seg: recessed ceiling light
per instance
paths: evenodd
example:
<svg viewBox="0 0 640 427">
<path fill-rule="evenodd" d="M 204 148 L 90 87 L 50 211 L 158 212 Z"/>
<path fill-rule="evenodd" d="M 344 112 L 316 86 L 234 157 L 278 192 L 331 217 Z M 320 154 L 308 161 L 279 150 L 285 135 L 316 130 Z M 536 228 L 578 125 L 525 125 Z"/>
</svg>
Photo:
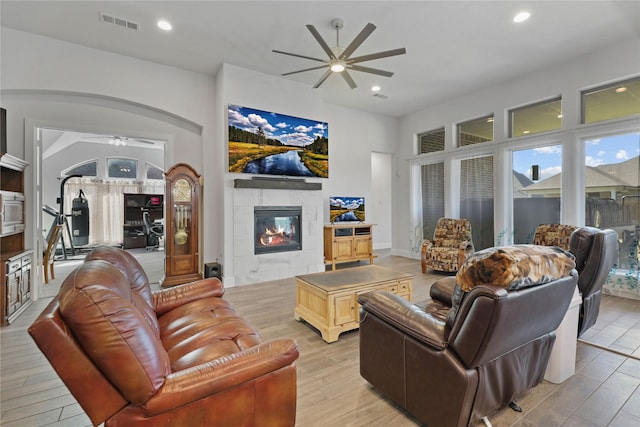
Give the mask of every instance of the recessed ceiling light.
<svg viewBox="0 0 640 427">
<path fill-rule="evenodd" d="M 622 93 L 626 91 L 627 91 L 627 87 L 618 87 L 620 88 L 616 88 L 615 91 L 617 93 Z"/>
<path fill-rule="evenodd" d="M 513 21 L 515 23 L 520 23 L 525 21 L 530 18 L 530 13 L 525 11 L 521 11 L 523 12 L 520 12 L 514 16 Z"/>
<path fill-rule="evenodd" d="M 380 91 L 381 89 L 382 88 L 378 85 L 374 85 L 373 87 L 372 85 L 371 91 L 376 92 Z"/>
<path fill-rule="evenodd" d="M 157 22 L 157 26 L 161 29 L 167 31 L 168 31 L 172 30 L 172 26 L 168 21 L 164 20 L 160 20 Z"/>
<path fill-rule="evenodd" d="M 531 132 L 529 130 L 525 130 L 524 129 L 523 134 L 528 134 Z"/>
</svg>

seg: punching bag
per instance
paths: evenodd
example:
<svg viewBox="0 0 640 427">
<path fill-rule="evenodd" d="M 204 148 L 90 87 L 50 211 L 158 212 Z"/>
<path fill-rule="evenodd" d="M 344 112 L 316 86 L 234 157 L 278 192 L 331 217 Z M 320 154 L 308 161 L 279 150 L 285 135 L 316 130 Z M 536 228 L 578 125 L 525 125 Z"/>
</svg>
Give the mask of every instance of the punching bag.
<svg viewBox="0 0 640 427">
<path fill-rule="evenodd" d="M 74 246 L 82 246 L 88 244 L 89 230 L 89 212 L 88 201 L 81 189 L 78 197 L 73 199 L 72 204 L 72 209 L 71 213 L 72 219 L 72 233 Z"/>
</svg>

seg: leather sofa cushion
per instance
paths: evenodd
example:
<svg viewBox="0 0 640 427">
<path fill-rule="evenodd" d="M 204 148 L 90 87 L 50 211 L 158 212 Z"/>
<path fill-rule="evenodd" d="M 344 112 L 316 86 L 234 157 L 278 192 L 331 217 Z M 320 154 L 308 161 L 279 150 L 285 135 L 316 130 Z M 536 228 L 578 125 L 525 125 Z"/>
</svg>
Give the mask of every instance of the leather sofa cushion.
<svg viewBox="0 0 640 427">
<path fill-rule="evenodd" d="M 503 287 L 512 290 L 547 283 L 569 275 L 575 267 L 574 255 L 555 246 L 521 245 L 490 248 L 476 252 L 466 260 L 456 275 L 457 283 L 465 293 L 478 284 L 489 284 Z"/>
<path fill-rule="evenodd" d="M 93 250 L 86 256 L 85 260 L 105 260 L 119 269 L 129 283 L 134 304 L 142 314 L 157 335 L 159 335 L 159 328 L 156 315 L 152 301 L 152 296 L 148 278 L 145 272 L 140 266 L 136 259 L 128 252 L 104 245 Z"/>
<path fill-rule="evenodd" d="M 165 377 L 171 372 L 169 358 L 157 334 L 134 303 L 130 284 L 118 268 L 105 261 L 86 261 L 66 278 L 59 293 L 61 315 L 80 345 L 92 361 L 104 375 L 122 394 L 130 402 L 135 405 L 145 403 L 164 383 Z"/>
</svg>

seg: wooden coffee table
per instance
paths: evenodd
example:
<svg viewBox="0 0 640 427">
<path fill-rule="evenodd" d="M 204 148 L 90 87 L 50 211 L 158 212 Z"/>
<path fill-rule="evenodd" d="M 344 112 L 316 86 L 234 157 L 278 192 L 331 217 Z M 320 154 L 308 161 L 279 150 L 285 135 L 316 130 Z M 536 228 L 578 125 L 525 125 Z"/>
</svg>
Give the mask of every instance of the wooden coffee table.
<svg viewBox="0 0 640 427">
<path fill-rule="evenodd" d="M 299 321 L 304 320 L 319 330 L 324 340 L 329 343 L 337 341 L 340 333 L 359 328 L 359 309 L 357 298 L 359 294 L 375 290 L 384 290 L 398 295 L 410 300 L 412 296 L 412 275 L 394 271 L 375 265 L 367 265 L 362 267 L 348 268 L 335 271 L 296 276 L 296 285 L 297 301 L 295 309 L 294 318 Z"/>
</svg>

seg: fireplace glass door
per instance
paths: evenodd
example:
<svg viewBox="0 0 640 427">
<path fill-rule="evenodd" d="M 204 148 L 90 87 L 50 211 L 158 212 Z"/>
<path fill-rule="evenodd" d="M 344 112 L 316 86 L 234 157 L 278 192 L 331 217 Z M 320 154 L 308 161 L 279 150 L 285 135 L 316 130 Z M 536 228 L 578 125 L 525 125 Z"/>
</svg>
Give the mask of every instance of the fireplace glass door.
<svg viewBox="0 0 640 427">
<path fill-rule="evenodd" d="M 301 225 L 301 206 L 284 207 L 280 206 L 261 206 L 254 208 L 255 227 L 254 230 L 254 244 L 255 254 L 261 254 L 275 252 L 294 251 L 302 249 L 300 224 Z"/>
</svg>

